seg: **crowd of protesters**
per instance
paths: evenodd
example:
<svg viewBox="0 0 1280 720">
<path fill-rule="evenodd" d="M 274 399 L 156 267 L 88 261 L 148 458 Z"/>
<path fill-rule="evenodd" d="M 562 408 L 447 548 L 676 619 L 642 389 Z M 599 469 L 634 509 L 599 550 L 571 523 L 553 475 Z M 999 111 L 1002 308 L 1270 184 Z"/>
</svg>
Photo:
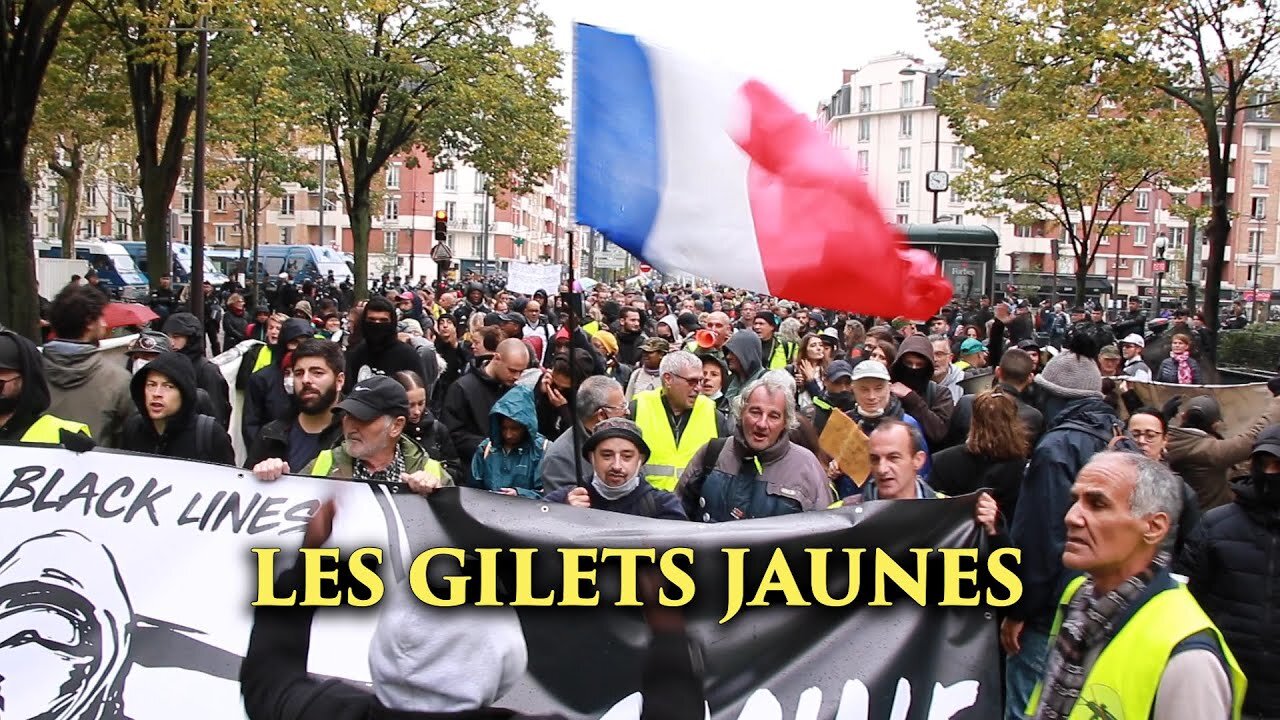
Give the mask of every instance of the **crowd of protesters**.
<svg viewBox="0 0 1280 720">
<path fill-rule="evenodd" d="M 921 320 L 859 317 L 723 288 L 596 286 L 584 295 L 581 326 L 572 330 L 561 293 L 514 294 L 492 280 L 474 278 L 458 288 L 383 281 L 367 302 L 282 281 L 268 301 L 248 312 L 243 292 L 205 292 L 215 307 L 201 323 L 175 306 L 129 347 L 127 364 L 110 363 L 99 350 L 106 297 L 89 286 L 68 285 L 50 305 L 44 354 L 23 337 L 0 330 L 0 440 L 111 447 L 164 456 L 234 464 L 233 435 L 243 440 L 246 467 L 264 481 L 295 474 L 384 482 L 425 494 L 452 484 L 542 501 L 677 521 L 723 522 L 815 511 L 878 500 L 925 500 L 981 491 L 974 520 L 994 545 L 1020 548 L 1023 597 L 1000 617 L 1007 717 L 1072 718 L 1085 675 L 1103 677 L 1133 691 L 1120 698 L 1126 713 L 1154 718 L 1280 717 L 1280 398 L 1280 378 L 1270 384 L 1273 397 L 1248 425 L 1228 434 L 1213 395 L 1179 398 L 1160 408 L 1143 407 L 1130 381 L 1201 384 L 1203 335 L 1194 318 L 1175 318 L 1170 355 L 1153 368 L 1143 359 L 1148 321 L 1135 304 L 1112 325 L 1084 309 L 981 302 Z M 823 448 L 822 434 L 843 413 L 867 438 L 867 465 L 846 468 Z M 410 712 L 441 709 L 376 692 L 376 698 L 330 700 L 350 715 L 371 702 Z M 210 356 L 254 339 L 230 384 Z M 1142 679 L 1125 676 L 1125 662 L 1156 663 Z M 239 427 L 231 426 L 233 388 L 244 392 Z M 968 380 L 991 372 L 990 389 L 967 394 Z M 1121 632 L 1129 627 L 1165 627 L 1158 639 Z M 495 679 L 475 701 L 481 707 L 501 694 Z M 274 717 L 265 701 L 254 717 Z"/>
</svg>

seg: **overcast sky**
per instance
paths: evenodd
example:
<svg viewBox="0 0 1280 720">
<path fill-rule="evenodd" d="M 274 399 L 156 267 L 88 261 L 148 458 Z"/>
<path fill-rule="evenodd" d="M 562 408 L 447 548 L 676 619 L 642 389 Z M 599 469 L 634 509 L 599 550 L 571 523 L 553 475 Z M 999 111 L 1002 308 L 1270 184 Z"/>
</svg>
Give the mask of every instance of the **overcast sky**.
<svg viewBox="0 0 1280 720">
<path fill-rule="evenodd" d="M 703 61 L 714 63 L 768 81 L 800 111 L 812 116 L 820 99 L 828 98 L 840 85 L 842 68 L 855 68 L 876 57 L 900 51 L 931 61 L 937 56 L 928 46 L 914 0 L 673 0 L 540 0 L 540 6 L 556 22 L 557 44 L 568 55 L 572 50 L 572 24 L 577 20 L 632 34 Z"/>
</svg>

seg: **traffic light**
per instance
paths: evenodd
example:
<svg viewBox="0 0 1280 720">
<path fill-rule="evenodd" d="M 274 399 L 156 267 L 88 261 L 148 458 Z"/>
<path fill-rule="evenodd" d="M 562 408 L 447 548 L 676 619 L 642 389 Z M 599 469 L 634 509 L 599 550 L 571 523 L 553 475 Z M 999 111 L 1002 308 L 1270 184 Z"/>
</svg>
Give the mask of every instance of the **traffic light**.
<svg viewBox="0 0 1280 720">
<path fill-rule="evenodd" d="M 440 210 L 435 212 L 434 231 L 434 238 L 436 243 L 443 244 L 447 242 L 447 227 L 448 215 L 446 210 Z"/>
</svg>

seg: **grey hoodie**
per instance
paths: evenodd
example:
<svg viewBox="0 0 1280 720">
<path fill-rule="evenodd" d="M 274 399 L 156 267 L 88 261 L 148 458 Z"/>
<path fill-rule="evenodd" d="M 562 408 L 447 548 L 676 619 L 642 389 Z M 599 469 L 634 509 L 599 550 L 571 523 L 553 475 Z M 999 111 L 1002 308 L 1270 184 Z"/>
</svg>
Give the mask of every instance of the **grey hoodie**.
<svg viewBox="0 0 1280 720">
<path fill-rule="evenodd" d="M 109 362 L 96 345 L 58 339 L 47 343 L 43 350 L 44 369 L 50 392 L 51 401 L 48 412 L 60 418 L 83 423 L 89 426 L 92 437 L 100 446 L 120 448 L 122 430 L 126 419 L 136 411 L 129 389 L 131 375 L 122 365 Z"/>
<path fill-rule="evenodd" d="M 762 344 L 758 335 L 750 330 L 740 330 L 733 333 L 725 344 L 723 349 L 737 357 L 744 371 L 744 376 L 740 377 L 734 372 L 723 393 L 730 398 L 736 397 L 741 391 L 744 386 L 760 376 L 763 372 Z"/>
</svg>

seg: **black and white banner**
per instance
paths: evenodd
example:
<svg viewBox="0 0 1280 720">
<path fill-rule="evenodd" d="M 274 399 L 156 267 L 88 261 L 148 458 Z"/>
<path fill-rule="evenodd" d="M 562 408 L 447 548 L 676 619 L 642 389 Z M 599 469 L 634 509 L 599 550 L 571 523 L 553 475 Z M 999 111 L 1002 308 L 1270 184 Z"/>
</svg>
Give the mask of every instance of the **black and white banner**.
<svg viewBox="0 0 1280 720">
<path fill-rule="evenodd" d="M 885 591 L 889 606 L 867 606 L 877 591 L 869 566 L 880 550 L 906 568 L 917 568 L 912 549 L 970 548 L 976 543 L 972 498 L 888 503 L 717 525 L 650 520 L 468 490 L 445 489 L 429 500 L 360 484 L 299 478 L 264 484 L 233 468 L 99 451 L 81 454 L 55 449 L 4 446 L 0 448 L 0 719 L 243 718 L 237 678 L 252 622 L 251 603 L 258 593 L 256 548 L 297 549 L 307 520 L 323 499 L 336 497 L 339 514 L 329 546 L 350 549 L 372 546 L 386 549 L 381 572 L 388 594 L 408 592 L 403 581 L 415 556 L 429 548 L 532 548 L 532 594 L 562 593 L 563 548 L 690 548 L 696 562 L 682 564 L 697 591 L 685 611 L 690 633 L 704 649 L 709 716 L 717 719 L 816 720 L 991 718 L 1001 714 L 995 620 L 984 607 L 937 607 L 939 583 L 929 582 L 929 606 L 922 607 L 894 588 Z M 560 712 L 571 718 L 639 718 L 640 670 L 649 633 L 637 609 L 613 607 L 617 572 L 601 567 L 597 583 L 603 602 L 599 607 L 517 608 L 530 660 L 525 677 L 499 704 L 526 712 Z M 377 609 L 318 610 L 312 628 L 310 671 L 368 683 L 367 649 L 376 621 Z M 770 591 L 767 607 L 744 606 L 721 624 L 737 601 L 747 606 L 768 574 L 778 548 L 807 601 L 816 582 L 834 598 L 857 592 L 847 607 L 787 606 L 788 592 Z M 848 548 L 867 548 L 861 562 L 815 563 L 815 556 L 843 557 Z M 498 585 L 513 586 L 516 562 L 497 563 Z M 943 563 L 930 557 L 927 564 L 936 575 Z"/>
</svg>

